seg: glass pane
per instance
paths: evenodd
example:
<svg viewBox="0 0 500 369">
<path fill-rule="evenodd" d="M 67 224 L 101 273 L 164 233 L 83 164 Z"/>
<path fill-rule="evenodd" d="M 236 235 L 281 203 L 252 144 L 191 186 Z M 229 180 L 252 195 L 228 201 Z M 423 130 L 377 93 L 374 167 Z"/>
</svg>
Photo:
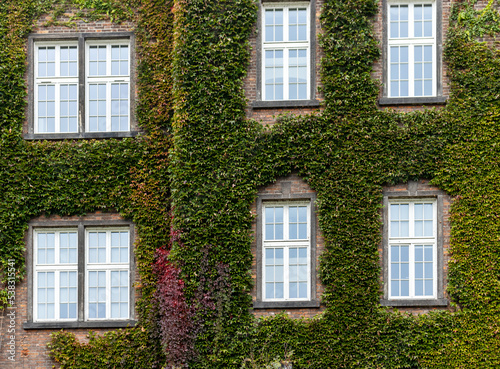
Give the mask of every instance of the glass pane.
<svg viewBox="0 0 500 369">
<path fill-rule="evenodd" d="M 425 278 L 428 279 L 432 279 L 433 277 L 433 264 L 431 263 L 425 263 Z"/>
<path fill-rule="evenodd" d="M 400 224 L 400 232 L 399 236 L 402 237 L 408 237 L 409 235 L 409 222 L 407 221 L 401 221 Z"/>
<path fill-rule="evenodd" d="M 432 237 L 433 235 L 433 222 L 432 220 L 430 221 L 425 221 L 424 224 L 423 235 L 426 236 Z"/>
<path fill-rule="evenodd" d="M 400 25 L 400 37 L 403 38 L 407 38 L 408 36 L 408 23 L 406 22 L 401 22 Z"/>
<path fill-rule="evenodd" d="M 266 276 L 265 281 L 268 282 L 274 282 L 274 266 L 266 266 Z"/>
<path fill-rule="evenodd" d="M 297 252 L 297 248 L 290 248 L 289 251 L 289 260 L 290 264 L 296 264 L 297 262 L 297 256 L 298 256 Z"/>
<path fill-rule="evenodd" d="M 399 260 L 399 246 L 391 246 L 391 261 L 394 262 L 398 262 Z"/>
<path fill-rule="evenodd" d="M 274 273 L 275 281 L 278 282 L 283 282 L 284 280 L 284 267 L 282 266 L 275 266 L 275 275 Z"/>
<path fill-rule="evenodd" d="M 265 249 L 265 261 L 266 265 L 273 264 L 274 256 L 274 249 L 268 248 L 269 249 Z"/>
<path fill-rule="evenodd" d="M 422 296 L 424 295 L 423 286 L 423 280 L 416 280 L 415 283 L 415 295 L 418 296 Z"/>
<path fill-rule="evenodd" d="M 409 246 L 401 246 L 400 253 L 401 251 L 400 257 L 400 261 L 404 262 L 408 262 L 409 260 Z"/>
<path fill-rule="evenodd" d="M 424 6 L 424 10 L 423 15 L 424 13 L 424 19 L 427 20 L 431 20 L 432 18 L 432 6 L 431 4 L 427 4 L 425 5 Z"/>
<path fill-rule="evenodd" d="M 302 264 L 307 264 L 307 248 L 299 248 L 299 263 Z"/>
<path fill-rule="evenodd" d="M 399 279 L 399 264 L 397 263 L 391 263 L 391 279 Z"/>
<path fill-rule="evenodd" d="M 395 22 L 391 22 L 390 25 L 390 38 L 397 38 L 399 33 L 399 24 Z M 391 8 L 392 10 L 392 7 Z"/>
<path fill-rule="evenodd" d="M 278 265 L 283 265 L 283 259 L 284 249 L 280 248 L 276 249 L 274 249 L 275 251 L 275 264 Z"/>
<path fill-rule="evenodd" d="M 423 222 L 421 221 L 415 221 L 415 225 L 414 223 L 415 229 L 415 236 L 418 237 L 423 236 Z"/>
<path fill-rule="evenodd" d="M 299 281 L 306 281 L 308 280 L 307 275 L 307 266 L 305 265 L 300 265 L 298 268 L 298 277 Z"/>
<path fill-rule="evenodd" d="M 270 299 L 274 298 L 274 283 L 266 283 L 266 298 Z"/>
<path fill-rule="evenodd" d="M 305 282 L 300 282 L 299 285 L 299 298 L 307 298 L 307 283 Z"/>
<path fill-rule="evenodd" d="M 397 281 L 393 280 L 392 282 L 391 280 L 391 296 L 396 297 L 398 297 L 400 295 L 399 290 L 399 281 Z"/>
<path fill-rule="evenodd" d="M 298 283 L 296 282 L 290 282 L 289 285 L 289 297 L 293 299 L 298 297 Z"/>
<path fill-rule="evenodd" d="M 420 262 L 423 261 L 423 251 L 422 246 L 415 246 L 415 260 L 416 262 Z"/>
<path fill-rule="evenodd" d="M 415 263 L 415 278 L 420 279 L 422 279 L 424 274 L 423 273 L 423 263 Z"/>
<path fill-rule="evenodd" d="M 276 224 L 275 227 L 275 239 L 278 240 L 282 240 L 283 238 L 283 224 Z"/>
<path fill-rule="evenodd" d="M 275 210 L 275 222 L 278 223 L 283 223 L 283 207 L 276 207 Z"/>
<path fill-rule="evenodd" d="M 407 21 L 409 19 L 408 16 L 408 6 L 406 5 L 401 5 L 400 8 L 400 20 L 405 21 Z"/>
<path fill-rule="evenodd" d="M 432 296 L 433 294 L 433 281 L 431 280 L 427 280 L 423 283 L 425 283 L 425 295 L 428 296 Z"/>
<path fill-rule="evenodd" d="M 403 280 L 399 283 L 401 283 L 401 296 L 409 296 L 409 281 L 405 280 Z"/>
<path fill-rule="evenodd" d="M 275 283 L 275 298 L 284 298 L 284 284 L 282 283 Z"/>
<path fill-rule="evenodd" d="M 407 263 L 402 263 L 401 266 L 401 279 L 409 279 L 409 264 Z"/>
<path fill-rule="evenodd" d="M 409 86 L 408 81 L 401 81 L 400 84 L 400 96 L 405 97 L 409 95 Z"/>
<path fill-rule="evenodd" d="M 395 5 L 391 5 L 393 6 L 390 6 L 390 20 L 399 20 L 399 6 Z"/>
<path fill-rule="evenodd" d="M 427 246 L 426 245 L 425 250 L 424 260 L 428 262 L 431 261 L 433 261 L 433 254 L 432 256 L 433 247 L 431 246 Z"/>
</svg>

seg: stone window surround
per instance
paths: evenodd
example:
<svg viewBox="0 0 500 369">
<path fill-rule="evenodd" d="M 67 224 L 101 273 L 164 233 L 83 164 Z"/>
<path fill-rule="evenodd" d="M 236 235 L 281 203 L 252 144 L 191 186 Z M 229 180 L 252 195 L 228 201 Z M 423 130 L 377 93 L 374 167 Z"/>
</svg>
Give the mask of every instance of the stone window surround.
<svg viewBox="0 0 500 369">
<path fill-rule="evenodd" d="M 436 96 L 424 97 L 388 97 L 388 77 L 389 79 L 388 67 L 388 4 L 393 1 L 386 0 L 382 0 L 382 69 L 383 91 L 383 97 L 378 100 L 379 106 L 394 105 L 429 105 L 436 104 L 441 105 L 446 103 L 447 97 L 443 96 L 442 69 L 442 55 L 443 51 L 442 44 L 443 35 L 442 34 L 442 0 L 435 0 L 436 12 L 436 84 L 437 93 Z"/>
<path fill-rule="evenodd" d="M 448 196 L 444 191 L 438 190 L 417 190 L 417 182 L 408 181 L 408 190 L 404 191 L 383 191 L 383 212 L 382 216 L 383 220 L 382 241 L 383 251 L 382 258 L 383 296 L 380 300 L 381 306 L 398 307 L 444 307 L 448 306 L 448 300 L 444 295 L 444 273 L 443 269 L 444 263 L 444 249 L 443 245 L 444 241 L 443 228 L 444 224 L 443 215 L 443 197 Z M 435 198 L 437 206 L 437 236 L 436 240 L 437 254 L 437 299 L 407 299 L 389 300 L 389 283 L 388 266 L 389 262 L 388 257 L 388 242 L 389 240 L 388 235 L 389 223 L 388 213 L 389 199 L 404 200 L 404 199 L 417 200 L 420 198 Z"/>
<path fill-rule="evenodd" d="M 134 244 L 135 234 L 134 224 L 130 221 L 126 220 L 82 220 L 68 220 L 32 221 L 28 224 L 26 261 L 28 298 L 27 307 L 27 321 L 23 325 L 24 330 L 37 329 L 97 328 L 124 328 L 136 325 L 135 314 L 135 295 L 134 282 L 136 277 L 135 268 Z M 78 229 L 78 277 L 78 320 L 69 322 L 68 321 L 38 322 L 33 321 L 33 254 L 33 238 L 34 230 L 44 228 L 67 228 Z M 86 228 L 99 228 L 122 227 L 124 226 L 128 227 L 130 235 L 130 258 L 130 270 L 130 288 L 129 292 L 130 296 L 130 319 L 126 320 L 106 320 L 84 321 L 85 274 L 85 231 Z"/>
<path fill-rule="evenodd" d="M 319 107 L 320 103 L 316 98 L 317 94 L 316 69 L 316 49 L 317 45 L 316 34 L 316 0 L 260 0 L 259 4 L 257 24 L 257 73 L 256 79 L 257 87 L 257 100 L 251 103 L 252 108 L 290 108 L 313 107 Z M 263 9 L 263 4 L 278 3 L 285 3 L 289 4 L 295 2 L 309 2 L 310 22 L 310 42 L 309 46 L 310 58 L 310 100 L 294 100 L 266 101 L 262 100 L 262 44 L 263 30 L 261 30 Z"/>
<path fill-rule="evenodd" d="M 135 37 L 133 32 L 97 32 L 96 33 L 30 34 L 28 37 L 27 58 L 28 62 L 28 98 L 27 111 L 28 133 L 23 134 L 23 138 L 27 140 L 38 140 L 42 139 L 51 140 L 74 139 L 92 139 L 133 137 L 138 134 L 137 125 L 135 118 L 135 74 L 136 70 L 135 49 Z M 98 40 L 107 41 L 128 39 L 130 43 L 130 68 L 129 72 L 130 78 L 129 100 L 130 108 L 130 131 L 118 132 L 85 132 L 85 95 L 86 81 L 85 61 L 85 54 L 86 50 L 85 45 L 86 40 Z M 71 133 L 34 133 L 34 67 L 35 41 L 48 41 L 52 42 L 63 41 L 78 41 L 78 75 L 79 83 L 78 120 L 79 132 Z"/>
<path fill-rule="evenodd" d="M 317 297 L 316 256 L 316 207 L 315 203 L 316 197 L 316 193 L 297 194 L 291 193 L 291 181 L 285 181 L 281 183 L 282 192 L 275 194 L 267 194 L 259 193 L 257 198 L 256 237 L 256 264 L 257 268 L 256 283 L 256 299 L 253 304 L 253 309 L 276 308 L 282 308 L 286 309 L 295 308 L 320 308 L 320 302 Z M 305 201 L 310 201 L 311 210 L 310 243 L 310 266 L 311 300 L 307 301 L 263 301 L 262 297 L 263 291 L 262 283 L 263 253 L 263 243 L 262 216 L 263 202 L 276 202 Z"/>
</svg>

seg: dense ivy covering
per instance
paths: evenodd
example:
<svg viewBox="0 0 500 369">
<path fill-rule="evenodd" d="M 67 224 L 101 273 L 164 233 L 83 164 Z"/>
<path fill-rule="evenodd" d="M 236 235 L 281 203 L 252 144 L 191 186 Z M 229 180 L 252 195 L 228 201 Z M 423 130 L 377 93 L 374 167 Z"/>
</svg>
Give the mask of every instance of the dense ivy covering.
<svg viewBox="0 0 500 369">
<path fill-rule="evenodd" d="M 137 0 L 126 2 L 95 0 L 73 0 L 72 5 L 94 8 L 78 16 L 136 20 L 139 49 L 139 123 L 145 134 L 135 139 L 93 141 L 25 142 L 21 138 L 25 93 L 25 38 L 35 18 L 44 11 L 59 11 L 48 2 L 10 0 L 0 3 L 0 151 L 0 211 L 0 260 L 4 269 L 9 258 L 16 259 L 20 280 L 24 277 L 23 236 L 30 218 L 43 214 L 74 214 L 115 209 L 136 222 L 139 238 L 136 247 L 143 296 L 138 307 L 140 322 L 137 328 L 109 333 L 80 345 L 71 333 L 55 333 L 50 346 L 53 357 L 66 368 L 102 367 L 123 367 L 262 368 L 286 359 L 296 368 L 490 368 L 500 366 L 500 283 L 500 136 L 500 61 L 497 51 L 476 39 L 499 31 L 499 16 L 492 3 L 478 12 L 470 2 L 454 6 L 445 51 L 452 92 L 445 108 L 407 113 L 377 110 L 378 83 L 371 78 L 372 63 L 381 55 L 370 24 L 378 3 L 372 0 L 326 1 L 322 13 L 322 86 L 325 98 L 323 114 L 281 117 L 271 130 L 245 118 L 245 101 L 242 86 L 249 60 L 249 37 L 256 20 L 257 8 L 253 0 Z M 326 313 L 312 320 L 293 320 L 284 315 L 255 320 L 251 313 L 250 204 L 255 200 L 256 188 L 295 171 L 317 192 L 320 227 L 327 245 L 319 267 Z M 454 197 L 448 287 L 454 310 L 411 316 L 381 308 L 379 256 L 382 186 L 426 177 Z"/>
</svg>

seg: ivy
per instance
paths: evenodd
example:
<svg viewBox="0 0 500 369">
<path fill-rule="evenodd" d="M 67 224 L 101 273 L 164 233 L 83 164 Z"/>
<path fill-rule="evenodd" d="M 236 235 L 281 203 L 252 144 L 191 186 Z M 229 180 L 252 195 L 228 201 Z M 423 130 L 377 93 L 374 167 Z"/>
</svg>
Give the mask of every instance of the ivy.
<svg viewBox="0 0 500 369">
<path fill-rule="evenodd" d="M 477 38 L 494 36 L 500 29 L 499 15 L 492 0 L 481 10 L 472 2 L 460 2 L 453 7 L 444 55 L 451 83 L 450 97 L 445 108 L 404 113 L 376 108 L 380 84 L 371 77 L 372 65 L 381 56 L 371 23 L 379 5 L 374 0 L 326 1 L 321 14 L 322 30 L 320 42 L 324 55 L 320 66 L 325 109 L 320 113 L 302 116 L 282 115 L 271 129 L 246 118 L 243 82 L 249 62 L 249 38 L 257 18 L 257 6 L 253 0 L 127 0 L 87 0 L 55 1 L 10 0 L 0 3 L 0 186 L 0 270 L 6 270 L 8 259 L 16 259 L 19 282 L 25 277 L 23 235 L 31 218 L 44 214 L 78 215 L 98 211 L 117 211 L 135 222 L 138 233 L 135 251 L 140 277 L 137 327 L 90 336 L 88 343 L 79 343 L 71 332 L 55 332 L 50 344 L 51 356 L 65 368 L 116 367 L 266 368 L 289 360 L 295 368 L 390 368 L 499 367 L 500 252 L 499 123 L 500 69 L 498 52 Z M 24 142 L 21 135 L 26 95 L 26 36 L 41 13 L 52 12 L 54 23 L 68 6 L 80 9 L 76 16 L 88 20 L 134 21 L 137 26 L 138 94 L 137 119 L 144 134 L 134 139 L 91 141 Z M 326 246 L 319 267 L 326 312 L 313 319 L 292 320 L 283 314 L 256 320 L 251 313 L 251 208 L 257 189 L 293 172 L 299 174 L 317 193 L 318 218 Z M 453 309 L 414 316 L 381 308 L 379 256 L 382 186 L 425 177 L 456 198 L 452 208 L 452 229 L 447 287 Z"/>
</svg>

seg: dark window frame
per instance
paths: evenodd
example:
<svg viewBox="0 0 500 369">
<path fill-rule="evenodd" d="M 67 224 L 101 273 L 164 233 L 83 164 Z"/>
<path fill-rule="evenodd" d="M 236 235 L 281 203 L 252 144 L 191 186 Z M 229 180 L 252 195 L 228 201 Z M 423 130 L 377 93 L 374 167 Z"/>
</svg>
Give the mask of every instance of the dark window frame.
<svg viewBox="0 0 500 369">
<path fill-rule="evenodd" d="M 136 276 L 136 267 L 134 251 L 135 229 L 134 225 L 131 221 L 125 220 L 89 220 L 82 219 L 66 221 L 64 220 L 44 221 L 32 221 L 28 224 L 26 261 L 28 298 L 27 301 L 27 320 L 23 325 L 23 329 L 27 330 L 34 329 L 93 328 L 123 328 L 135 325 L 137 321 L 135 319 L 135 293 L 134 284 Z M 66 321 L 34 322 L 33 319 L 34 299 L 33 295 L 34 289 L 33 281 L 34 275 L 34 252 L 33 247 L 34 243 L 33 236 L 35 230 L 45 229 L 43 228 L 52 229 L 56 228 L 61 229 L 67 228 L 78 229 L 78 248 L 77 252 L 78 256 L 78 292 L 77 321 Z M 85 268 L 86 264 L 85 255 L 85 233 L 87 228 L 111 228 L 114 227 L 128 227 L 130 239 L 129 243 L 130 253 L 129 258 L 130 262 L 129 267 L 129 297 L 130 301 L 129 312 L 129 319 L 123 320 L 99 320 L 85 321 Z"/>
<path fill-rule="evenodd" d="M 447 97 L 443 95 L 443 77 L 442 72 L 443 64 L 442 59 L 443 49 L 442 45 L 443 35 L 442 29 L 443 25 L 442 16 L 442 0 L 433 0 L 436 7 L 436 96 L 416 97 L 388 97 L 388 80 L 389 76 L 388 65 L 388 4 L 394 2 L 387 0 L 382 0 L 382 70 L 383 92 L 382 96 L 378 101 L 378 106 L 399 105 L 442 105 L 446 103 Z"/>
<path fill-rule="evenodd" d="M 98 32 L 94 33 L 41 34 L 30 34 L 28 37 L 27 58 L 28 62 L 28 79 L 27 132 L 22 137 L 27 140 L 35 140 L 90 139 L 134 137 L 138 135 L 138 128 L 135 116 L 135 99 L 136 77 L 135 36 L 133 32 Z M 86 132 L 86 108 L 85 104 L 86 96 L 86 75 L 85 42 L 88 40 L 97 40 L 106 41 L 111 40 L 129 40 L 130 50 L 130 68 L 129 72 L 130 84 L 129 96 L 130 112 L 130 130 L 121 132 Z M 78 105 L 79 110 L 77 119 L 78 123 L 79 131 L 74 133 L 35 133 L 34 129 L 35 125 L 34 116 L 35 92 L 34 69 L 35 43 L 44 41 L 51 42 L 62 41 L 60 42 L 75 41 L 78 43 L 78 92 L 79 96 Z"/>
<path fill-rule="evenodd" d="M 417 190 L 417 182 L 410 181 L 408 184 L 408 189 L 404 191 L 383 191 L 383 202 L 382 219 L 383 223 L 382 234 L 382 266 L 383 288 L 383 296 L 380 300 L 381 306 L 396 307 L 446 307 L 449 303 L 445 295 L 444 283 L 445 279 L 443 268 L 444 264 L 444 234 L 443 199 L 448 196 L 443 190 Z M 389 250 L 389 239 L 388 235 L 389 225 L 388 208 L 390 200 L 411 200 L 428 199 L 431 198 L 436 199 L 437 209 L 437 235 L 436 239 L 437 269 L 437 299 L 389 299 L 389 262 L 388 258 Z"/>
<path fill-rule="evenodd" d="M 256 92 L 257 93 L 256 100 L 251 105 L 253 109 L 278 108 L 288 108 L 319 107 L 321 103 L 317 100 L 316 61 L 316 49 L 317 45 L 316 28 L 316 0 L 260 0 L 257 21 L 257 70 L 256 81 L 257 85 Z M 309 48 L 310 58 L 310 98 L 306 100 L 282 100 L 274 101 L 262 100 L 262 42 L 263 30 L 261 29 L 264 4 L 274 4 L 285 3 L 289 4 L 295 2 L 309 2 L 310 26 L 309 34 L 310 40 Z"/>
<path fill-rule="evenodd" d="M 295 194 L 290 192 L 291 182 L 282 182 L 282 193 L 274 194 L 265 194 L 259 193 L 257 199 L 256 234 L 256 264 L 257 268 L 256 283 L 256 299 L 253 304 L 253 309 L 274 308 L 283 308 L 287 309 L 294 308 L 320 308 L 320 303 L 317 294 L 317 290 L 316 261 L 317 257 L 316 242 L 316 235 L 317 229 L 316 224 L 317 220 L 316 213 L 317 209 L 315 203 L 316 197 L 316 193 Z M 262 283 L 263 269 L 263 238 L 262 219 L 263 203 L 268 202 L 278 202 L 289 203 L 294 201 L 310 202 L 311 221 L 310 232 L 310 278 L 311 288 L 310 293 L 311 299 L 307 301 L 266 301 L 262 299 L 263 293 Z"/>
</svg>

